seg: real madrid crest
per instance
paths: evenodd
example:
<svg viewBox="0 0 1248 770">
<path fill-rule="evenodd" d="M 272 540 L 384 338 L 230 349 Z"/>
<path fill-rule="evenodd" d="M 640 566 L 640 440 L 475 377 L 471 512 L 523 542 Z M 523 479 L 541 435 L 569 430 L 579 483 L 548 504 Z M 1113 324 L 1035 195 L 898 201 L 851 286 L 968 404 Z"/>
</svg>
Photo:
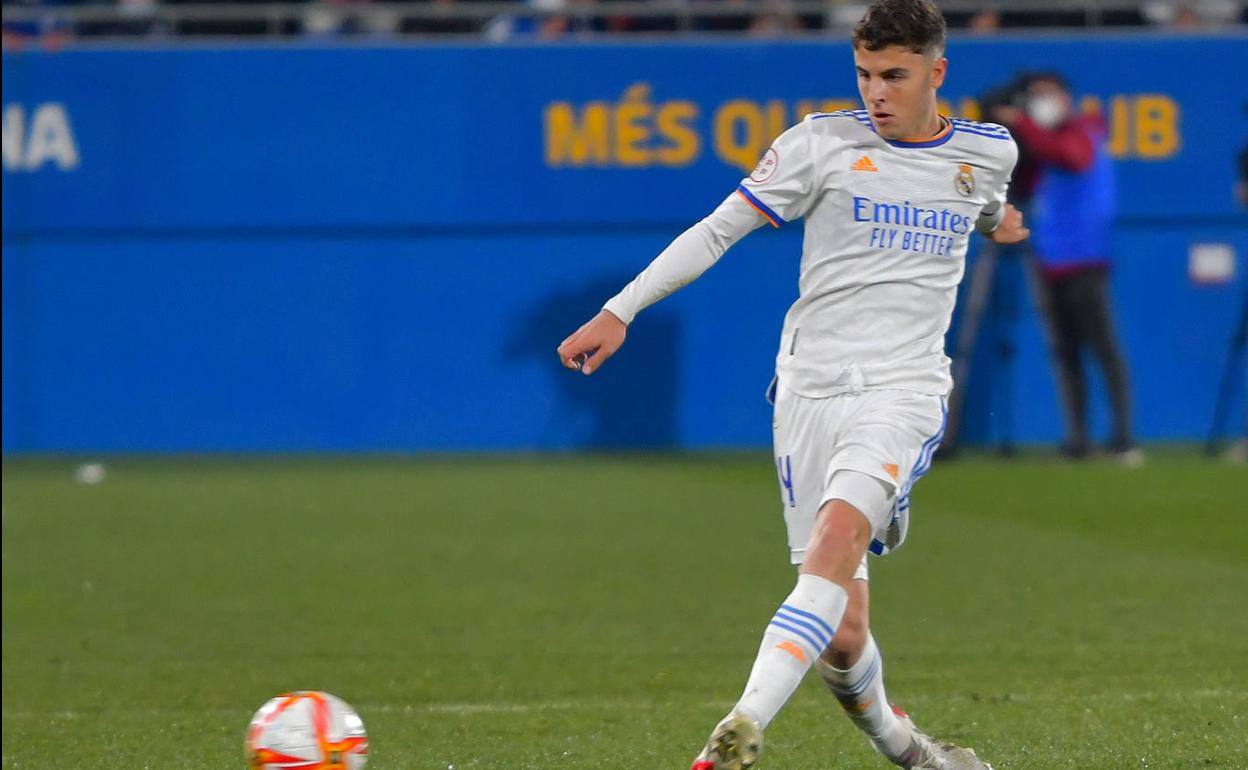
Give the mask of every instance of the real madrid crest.
<svg viewBox="0 0 1248 770">
<path fill-rule="evenodd" d="M 968 164 L 959 164 L 957 173 L 954 180 L 954 186 L 956 191 L 961 195 L 965 197 L 970 197 L 973 193 L 975 189 L 975 181 L 972 167 Z"/>
</svg>

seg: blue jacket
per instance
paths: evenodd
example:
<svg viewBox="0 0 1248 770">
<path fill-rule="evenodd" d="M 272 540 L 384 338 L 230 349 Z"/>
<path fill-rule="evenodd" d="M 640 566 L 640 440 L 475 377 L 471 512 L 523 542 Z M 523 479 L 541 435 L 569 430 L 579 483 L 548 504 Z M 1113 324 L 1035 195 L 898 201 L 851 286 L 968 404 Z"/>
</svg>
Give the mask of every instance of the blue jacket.
<svg viewBox="0 0 1248 770">
<path fill-rule="evenodd" d="M 1034 250 L 1046 270 L 1062 270 L 1110 263 L 1113 220 L 1116 212 L 1116 191 L 1113 163 L 1106 146 L 1106 133 L 1100 119 L 1093 116 L 1079 116 L 1068 121 L 1053 131 L 1018 131 L 1025 142 L 1028 136 L 1040 140 L 1038 157 L 1044 167 L 1032 204 L 1031 225 Z"/>
</svg>

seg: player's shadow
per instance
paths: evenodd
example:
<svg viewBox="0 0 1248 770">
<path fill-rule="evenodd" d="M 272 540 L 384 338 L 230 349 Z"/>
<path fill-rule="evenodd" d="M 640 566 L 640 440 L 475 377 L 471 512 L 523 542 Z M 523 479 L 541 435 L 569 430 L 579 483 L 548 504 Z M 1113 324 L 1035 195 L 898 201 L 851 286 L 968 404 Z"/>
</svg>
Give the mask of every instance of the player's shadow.
<svg viewBox="0 0 1248 770">
<path fill-rule="evenodd" d="M 630 325 L 626 344 L 599 370 L 589 377 L 561 367 L 554 350 L 559 343 L 600 310 L 603 303 L 631 280 L 630 274 L 597 279 L 584 285 L 560 289 L 536 302 L 519 321 L 504 350 L 505 357 L 510 361 L 536 360 L 548 374 L 553 397 L 549 415 L 542 429 L 538 445 L 545 448 L 599 448 L 603 449 L 668 448 L 678 445 L 675 419 L 679 377 L 677 352 L 680 348 L 680 323 L 675 313 L 660 306 L 650 307 Z"/>
</svg>

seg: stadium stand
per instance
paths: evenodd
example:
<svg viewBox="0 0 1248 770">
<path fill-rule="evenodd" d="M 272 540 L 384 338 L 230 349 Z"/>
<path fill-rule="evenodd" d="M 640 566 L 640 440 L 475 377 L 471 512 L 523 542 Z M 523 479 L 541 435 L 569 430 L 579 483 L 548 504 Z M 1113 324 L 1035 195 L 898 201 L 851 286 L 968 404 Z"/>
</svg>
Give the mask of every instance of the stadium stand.
<svg viewBox="0 0 1248 770">
<path fill-rule="evenodd" d="M 4 44 L 8 49 L 32 43 L 56 46 L 74 39 L 261 38 L 377 38 L 439 36 L 482 37 L 492 40 L 585 38 L 617 34 L 794 36 L 827 34 L 845 30 L 862 14 L 862 3 L 815 0 L 410 0 L 406 2 L 359 0 L 268 2 L 233 0 L 227 2 L 128 0 L 102 3 L 71 0 L 6 0 L 3 5 Z M 1003 0 L 991 4 L 977 0 L 948 0 L 940 4 L 952 27 L 982 34 L 1020 28 L 1153 28 L 1207 29 L 1248 24 L 1248 4 L 1240 0 L 1104 0 L 1088 3 L 1071 0 Z"/>
</svg>

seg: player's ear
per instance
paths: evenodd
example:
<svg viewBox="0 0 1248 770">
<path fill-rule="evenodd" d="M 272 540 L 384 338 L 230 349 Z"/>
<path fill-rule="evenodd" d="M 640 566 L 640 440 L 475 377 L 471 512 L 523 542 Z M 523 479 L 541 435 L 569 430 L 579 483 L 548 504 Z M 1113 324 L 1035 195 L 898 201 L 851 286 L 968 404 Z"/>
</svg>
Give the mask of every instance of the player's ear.
<svg viewBox="0 0 1248 770">
<path fill-rule="evenodd" d="M 942 56 L 933 63 L 931 72 L 932 86 L 938 89 L 942 87 L 947 73 L 948 59 Z"/>
</svg>

